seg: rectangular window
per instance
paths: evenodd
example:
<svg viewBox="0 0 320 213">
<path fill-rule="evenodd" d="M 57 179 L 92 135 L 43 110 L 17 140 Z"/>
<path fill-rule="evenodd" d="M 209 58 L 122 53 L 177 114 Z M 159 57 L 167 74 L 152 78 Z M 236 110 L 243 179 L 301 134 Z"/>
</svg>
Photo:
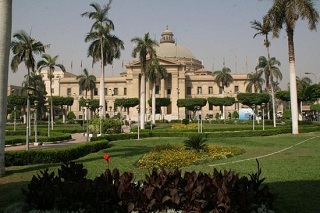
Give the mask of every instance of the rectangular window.
<svg viewBox="0 0 320 213">
<path fill-rule="evenodd" d="M 209 103 L 209 110 L 213 110 L 213 104 Z"/>
<path fill-rule="evenodd" d="M 96 87 L 94 90 L 94 96 L 97 96 L 98 94 L 98 89 Z"/>
<path fill-rule="evenodd" d="M 197 94 L 202 94 L 202 87 L 197 87 Z"/>
<path fill-rule="evenodd" d="M 213 87 L 209 87 L 208 90 L 208 94 L 213 94 Z"/>
<path fill-rule="evenodd" d="M 108 89 L 106 88 L 104 88 L 105 95 L 108 95 Z"/>
<path fill-rule="evenodd" d="M 191 90 L 192 92 L 191 87 L 187 87 L 187 93 L 186 91 L 187 95 L 191 95 Z"/>
<path fill-rule="evenodd" d="M 167 94 L 170 95 L 171 93 L 171 89 L 167 89 Z"/>
<path fill-rule="evenodd" d="M 158 94 L 159 94 L 160 89 L 159 86 L 160 85 L 156 85 L 155 89 L 155 93 Z"/>
<path fill-rule="evenodd" d="M 124 94 L 126 97 L 127 93 L 127 88 L 124 88 Z"/>
<path fill-rule="evenodd" d="M 51 94 L 54 94 L 54 88 L 51 88 Z"/>
<path fill-rule="evenodd" d="M 114 88 L 113 93 L 113 95 L 118 95 L 118 88 Z"/>
<path fill-rule="evenodd" d="M 219 94 L 222 94 L 223 90 L 222 87 L 219 87 Z"/>
<path fill-rule="evenodd" d="M 239 86 L 234 86 L 234 93 L 238 93 L 239 91 Z"/>
<path fill-rule="evenodd" d="M 67 94 L 68 96 L 71 95 L 71 88 L 67 88 Z"/>
</svg>

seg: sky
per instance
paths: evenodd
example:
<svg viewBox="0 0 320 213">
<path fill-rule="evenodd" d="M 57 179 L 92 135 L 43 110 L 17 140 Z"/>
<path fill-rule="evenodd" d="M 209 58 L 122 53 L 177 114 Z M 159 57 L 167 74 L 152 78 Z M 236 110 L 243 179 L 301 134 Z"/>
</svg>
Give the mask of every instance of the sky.
<svg viewBox="0 0 320 213">
<path fill-rule="evenodd" d="M 177 43 L 190 50 L 197 59 L 203 61 L 205 68 L 209 70 L 221 70 L 224 63 L 235 74 L 246 74 L 254 71 L 259 56 L 266 56 L 266 50 L 263 44 L 263 37 L 259 36 L 253 39 L 253 35 L 257 32 L 251 27 L 250 22 L 254 20 L 262 21 L 262 17 L 267 13 L 268 9 L 272 6 L 273 0 L 157 0 L 113 0 L 108 17 L 114 22 L 115 28 L 114 34 L 124 42 L 125 48 L 121 53 L 121 58 L 114 60 L 114 64 L 106 66 L 106 76 L 117 76 L 126 69 L 121 65 L 133 60 L 131 53 L 134 47 L 131 41 L 132 37 L 143 37 L 145 33 L 149 32 L 151 37 L 159 41 L 162 33 L 167 27 L 173 32 Z M 50 48 L 45 52 L 53 56 L 59 55 L 58 62 L 63 64 L 68 71 L 77 75 L 81 75 L 81 61 L 83 67 L 88 69 L 94 75 L 99 76 L 99 62 L 92 67 L 92 58 L 86 56 L 89 43 L 85 43 L 84 39 L 93 22 L 86 17 L 81 17 L 81 13 L 94 10 L 89 5 L 94 1 L 80 0 L 13 0 L 12 35 L 19 30 L 23 30 L 30 34 L 35 39 L 45 44 L 50 44 Z M 318 31 L 309 31 L 306 21 L 299 21 L 296 26 L 294 39 L 296 59 L 296 72 L 298 77 L 305 77 L 305 72 L 314 73 L 314 75 L 307 75 L 314 81 L 320 81 L 320 25 Z M 279 38 L 271 38 L 270 57 L 275 57 L 282 63 L 280 68 L 284 78 L 280 84 L 282 88 L 286 90 L 289 79 L 289 73 L 287 39 L 285 31 L 281 31 Z M 21 85 L 24 76 L 27 72 L 22 63 L 17 72 L 9 71 L 9 85 Z M 315 0 L 315 7 L 320 13 L 320 2 Z M 107 4 L 107 0 L 95 0 L 100 4 Z M 36 56 L 36 61 L 42 57 Z"/>
</svg>

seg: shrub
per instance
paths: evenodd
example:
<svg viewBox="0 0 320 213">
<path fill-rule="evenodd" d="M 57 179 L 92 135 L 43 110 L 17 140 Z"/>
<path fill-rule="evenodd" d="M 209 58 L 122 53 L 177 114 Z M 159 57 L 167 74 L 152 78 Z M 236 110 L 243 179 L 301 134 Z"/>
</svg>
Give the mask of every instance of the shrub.
<svg viewBox="0 0 320 213">
<path fill-rule="evenodd" d="M 193 149 L 200 153 L 201 150 L 205 150 L 207 149 L 207 145 L 204 143 L 208 140 L 205 139 L 203 134 L 193 134 L 189 136 L 188 135 L 188 139 L 184 141 L 184 145 L 186 148 L 187 149 Z"/>
<path fill-rule="evenodd" d="M 67 120 L 70 120 L 68 121 L 76 119 L 76 117 L 74 113 L 75 112 L 69 111 L 71 112 L 68 112 L 67 116 Z"/>
<path fill-rule="evenodd" d="M 163 170 L 152 169 L 145 179 L 134 182 L 134 175 L 130 172 L 124 172 L 121 176 L 117 168 L 111 172 L 108 168 L 105 173 L 92 180 L 86 178 L 87 171 L 83 166 L 72 163 L 66 163 L 61 168 L 57 176 L 47 170 L 41 171 L 37 176 L 33 176 L 32 180 L 28 185 L 28 189 L 22 190 L 29 208 L 46 210 L 55 209 L 62 211 L 77 211 L 80 209 L 86 212 L 161 212 L 166 209 L 173 209 L 185 212 L 257 212 L 259 207 L 264 206 L 268 209 L 273 209 L 274 198 L 267 186 L 263 185 L 265 178 L 260 178 L 261 170 L 258 163 L 258 171 L 249 175 L 241 177 L 234 171 L 226 171 L 222 172 L 214 169 L 213 174 L 197 173 L 195 171 L 182 173 L 177 169 L 170 172 Z M 61 174 L 69 174 L 67 179 Z"/>
<path fill-rule="evenodd" d="M 184 125 L 188 125 L 189 123 L 189 119 L 186 119 L 186 118 L 182 120 L 182 122 Z"/>
</svg>

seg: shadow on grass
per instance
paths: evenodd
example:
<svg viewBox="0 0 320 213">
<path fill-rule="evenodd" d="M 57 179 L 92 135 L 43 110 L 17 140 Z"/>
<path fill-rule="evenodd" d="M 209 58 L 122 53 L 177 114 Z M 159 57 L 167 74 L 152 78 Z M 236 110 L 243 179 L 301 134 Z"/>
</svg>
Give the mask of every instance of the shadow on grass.
<svg viewBox="0 0 320 213">
<path fill-rule="evenodd" d="M 305 181 L 303 180 L 301 181 L 274 182 L 268 183 L 268 185 L 272 193 L 276 194 L 275 207 L 276 212 L 279 213 L 297 212 L 302 213 L 320 213 L 320 180 L 309 180 Z"/>
<path fill-rule="evenodd" d="M 8 206 L 13 205 L 13 204 L 24 200 L 24 196 L 23 196 L 21 188 L 27 189 L 27 183 L 28 185 L 29 181 L 22 181 L 20 182 L 15 182 L 3 184 L 0 185 L 1 196 L 0 197 L 0 212 L 4 211 Z"/>
</svg>

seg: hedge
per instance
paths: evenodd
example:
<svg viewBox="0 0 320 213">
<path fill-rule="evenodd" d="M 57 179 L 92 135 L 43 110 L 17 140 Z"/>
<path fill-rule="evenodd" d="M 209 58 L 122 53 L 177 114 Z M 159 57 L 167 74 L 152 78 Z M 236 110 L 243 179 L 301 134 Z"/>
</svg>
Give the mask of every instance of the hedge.
<svg viewBox="0 0 320 213">
<path fill-rule="evenodd" d="M 45 136 L 38 136 L 37 139 L 38 142 L 55 142 L 60 141 L 71 140 L 72 138 L 73 137 L 69 134 L 60 134 L 53 135 L 49 137 Z M 24 144 L 25 144 L 26 140 L 26 138 L 19 137 L 15 138 L 13 137 L 9 138 L 7 137 L 5 141 L 6 146 L 7 145 Z M 30 138 L 30 142 L 34 142 L 35 141 L 34 136 L 31 136 Z"/>
</svg>

